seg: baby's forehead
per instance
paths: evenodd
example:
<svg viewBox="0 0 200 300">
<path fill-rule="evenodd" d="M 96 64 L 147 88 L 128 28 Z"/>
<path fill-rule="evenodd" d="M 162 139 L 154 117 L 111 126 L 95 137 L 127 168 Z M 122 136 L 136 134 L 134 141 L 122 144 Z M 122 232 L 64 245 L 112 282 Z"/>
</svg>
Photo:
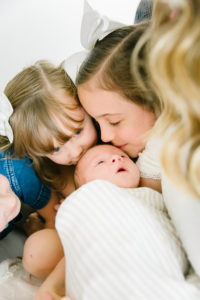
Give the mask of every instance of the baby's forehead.
<svg viewBox="0 0 200 300">
<path fill-rule="evenodd" d="M 99 158 L 103 156 L 104 155 L 110 155 L 119 154 L 123 154 L 123 152 L 119 149 L 113 146 L 109 145 L 98 145 L 94 147 L 89 149 L 85 155 L 85 157 L 84 155 L 85 160 L 89 160 L 90 162 Z"/>
</svg>

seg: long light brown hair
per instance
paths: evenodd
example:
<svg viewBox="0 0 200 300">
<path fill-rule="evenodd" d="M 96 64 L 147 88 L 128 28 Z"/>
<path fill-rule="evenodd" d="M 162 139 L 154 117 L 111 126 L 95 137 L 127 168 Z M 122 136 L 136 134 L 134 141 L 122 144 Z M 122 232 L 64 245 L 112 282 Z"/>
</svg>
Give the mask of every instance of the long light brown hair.
<svg viewBox="0 0 200 300">
<path fill-rule="evenodd" d="M 145 109 L 158 113 L 160 109 L 159 107 L 160 103 L 152 89 L 140 89 L 140 87 L 137 83 L 137 78 L 133 78 L 131 72 L 131 64 L 130 60 L 132 51 L 140 37 L 148 27 L 147 23 L 129 26 L 125 26 L 114 31 L 109 34 L 101 40 L 97 42 L 82 65 L 76 79 L 76 87 L 88 83 L 90 79 L 96 79 L 95 83 L 99 86 L 97 87 L 105 90 L 114 91 L 122 95 L 126 99 L 140 105 Z M 144 81 L 148 81 L 143 69 L 139 70 Z M 144 56 L 142 52 L 140 56 Z"/>
<path fill-rule="evenodd" d="M 19 159 L 25 156 L 30 158 L 34 168 L 39 177 L 46 182 L 51 183 L 54 188 L 59 190 L 66 185 L 66 177 L 61 176 L 64 166 L 57 165 L 45 156 L 54 151 L 54 144 L 53 139 L 57 140 L 61 145 L 71 138 L 57 125 L 57 120 L 60 120 L 64 126 L 69 129 L 72 133 L 78 131 L 82 125 L 83 119 L 79 118 L 73 112 L 80 107 L 77 97 L 77 92 L 74 84 L 61 65 L 57 67 L 46 61 L 39 61 L 33 65 L 24 69 L 13 78 L 7 85 L 4 92 L 12 104 L 14 112 L 10 118 L 10 124 L 13 130 L 14 140 L 11 145 L 5 137 L 1 137 L 1 150 L 11 150 Z M 68 101 L 64 102 L 59 96 L 59 92 L 63 94 Z"/>
<path fill-rule="evenodd" d="M 162 113 L 153 132 L 160 134 L 164 139 L 164 143 L 161 155 L 161 159 L 164 170 L 170 179 L 182 189 L 200 198 L 200 92 L 200 0 L 179 0 L 167 1 L 155 0 L 152 23 L 148 30 L 141 40 L 136 50 L 133 54 L 134 64 L 137 60 L 141 49 L 146 42 L 148 50 L 146 54 L 147 59 L 143 62 L 146 66 L 150 75 L 152 84 L 157 93 L 160 97 Z M 139 75 L 137 69 L 141 62 L 137 65 L 133 64 L 133 73 Z"/>
</svg>

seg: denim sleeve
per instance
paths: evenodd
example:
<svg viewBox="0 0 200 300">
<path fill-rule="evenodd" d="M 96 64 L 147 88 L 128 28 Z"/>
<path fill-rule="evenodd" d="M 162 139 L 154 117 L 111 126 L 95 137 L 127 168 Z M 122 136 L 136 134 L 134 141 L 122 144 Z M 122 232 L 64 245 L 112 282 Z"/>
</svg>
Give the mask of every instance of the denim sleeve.
<svg viewBox="0 0 200 300">
<path fill-rule="evenodd" d="M 51 193 L 49 188 L 39 179 L 34 170 L 29 159 L 26 158 L 22 159 L 15 159 L 7 158 L 4 156 L 0 155 L 0 173 L 7 177 L 10 183 L 12 189 L 21 200 L 23 202 L 27 204 L 31 207 L 35 209 L 40 209 L 44 207 L 48 202 L 50 198 Z"/>
<path fill-rule="evenodd" d="M 16 174 L 17 179 L 18 177 L 18 182 L 21 188 L 22 192 L 22 197 L 23 197 L 22 201 L 30 206 L 35 209 L 40 209 L 44 207 L 48 202 L 50 198 L 50 191 L 38 177 L 35 172 L 31 164 L 30 160 L 24 158 L 23 162 L 25 162 L 20 166 L 22 167 L 15 170 Z"/>
<path fill-rule="evenodd" d="M 141 0 L 137 8 L 135 17 L 134 22 L 134 24 L 140 23 L 142 21 L 146 19 L 150 19 L 152 15 L 152 12 L 153 4 L 152 0 Z"/>
</svg>

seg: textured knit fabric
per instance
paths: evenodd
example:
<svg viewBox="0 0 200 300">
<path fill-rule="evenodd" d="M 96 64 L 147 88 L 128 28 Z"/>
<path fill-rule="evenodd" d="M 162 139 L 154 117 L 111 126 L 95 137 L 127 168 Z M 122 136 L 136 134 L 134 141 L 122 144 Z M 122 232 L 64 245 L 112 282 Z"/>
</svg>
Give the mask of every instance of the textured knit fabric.
<svg viewBox="0 0 200 300">
<path fill-rule="evenodd" d="M 187 260 L 168 217 L 160 194 L 148 188 L 130 189 L 122 189 L 108 182 L 98 180 L 86 184 L 70 195 L 62 204 L 57 214 L 56 221 L 56 226 L 64 248 L 66 259 L 66 282 L 67 294 L 74 300 L 126 300 L 130 299 L 145 300 L 149 299 L 158 300 L 185 300 L 200 299 L 200 291 L 193 285 L 185 281 L 184 273 L 187 269 Z"/>
<path fill-rule="evenodd" d="M 145 148 L 143 152 L 139 153 L 139 157 L 136 163 L 136 164 L 140 171 L 140 175 L 142 178 L 161 179 L 161 173 L 160 156 L 160 152 L 161 140 L 156 138 L 151 138 L 147 143 Z"/>
</svg>

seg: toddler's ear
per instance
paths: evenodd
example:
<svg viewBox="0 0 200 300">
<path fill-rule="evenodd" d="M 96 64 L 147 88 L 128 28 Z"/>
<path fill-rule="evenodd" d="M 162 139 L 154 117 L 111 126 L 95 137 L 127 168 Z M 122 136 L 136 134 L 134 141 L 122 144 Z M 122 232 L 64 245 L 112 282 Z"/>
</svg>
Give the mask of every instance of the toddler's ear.
<svg viewBox="0 0 200 300">
<path fill-rule="evenodd" d="M 87 57 L 88 51 L 79 51 L 68 57 L 63 63 L 63 67 L 74 83 L 75 83 L 77 74 L 78 74 L 79 69 L 82 63 L 85 59 Z"/>
</svg>

